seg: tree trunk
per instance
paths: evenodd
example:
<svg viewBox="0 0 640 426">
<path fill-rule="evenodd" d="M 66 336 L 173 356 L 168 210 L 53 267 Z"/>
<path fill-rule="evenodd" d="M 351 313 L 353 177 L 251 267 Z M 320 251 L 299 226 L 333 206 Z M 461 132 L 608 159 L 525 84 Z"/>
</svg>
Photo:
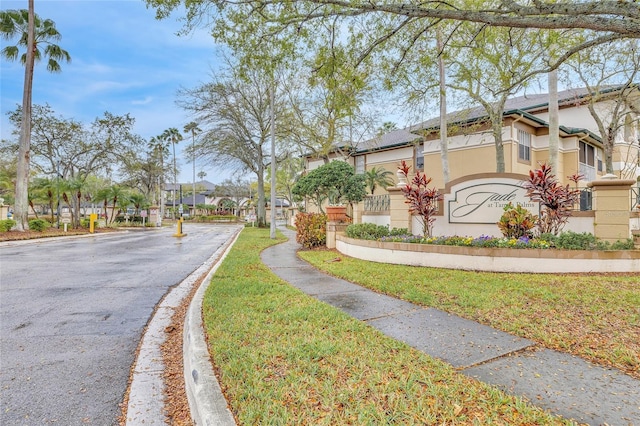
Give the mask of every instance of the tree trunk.
<svg viewBox="0 0 640 426">
<path fill-rule="evenodd" d="M 615 141 L 616 134 L 615 129 L 607 128 L 606 137 L 604 145 L 605 166 L 605 170 L 607 174 L 614 174 L 613 161 L 613 149 Z"/>
<path fill-rule="evenodd" d="M 559 132 L 559 118 L 558 95 L 558 77 L 557 70 L 553 70 L 548 75 L 549 105 L 549 164 L 554 173 L 558 174 Z"/>
<path fill-rule="evenodd" d="M 496 173 L 505 173 L 505 163 L 504 150 L 502 138 L 502 128 L 503 124 L 502 119 L 502 114 L 499 115 L 500 119 L 492 119 L 492 129 L 495 141 L 496 159 Z"/>
<path fill-rule="evenodd" d="M 260 166 L 260 171 L 257 175 L 258 185 L 258 200 L 256 208 L 257 214 L 257 219 L 258 227 L 266 227 L 266 217 L 265 200 L 264 181 L 264 177 L 263 168 L 264 167 Z"/>
<path fill-rule="evenodd" d="M 447 117 L 446 119 L 447 110 L 445 70 L 445 66 L 443 56 L 443 49 L 444 49 L 440 27 L 438 27 L 436 35 L 437 39 L 437 47 L 439 54 L 438 64 L 439 68 L 440 107 L 440 134 L 441 156 L 441 160 L 444 184 L 448 183 L 450 179 L 449 172 L 448 149 L 448 140 Z"/>
<path fill-rule="evenodd" d="M 29 229 L 28 220 L 29 205 L 28 200 L 28 185 L 30 169 L 31 112 L 32 108 L 32 86 L 34 67 L 34 52 L 35 48 L 34 33 L 34 0 L 28 0 L 28 33 L 24 83 L 23 94 L 22 117 L 18 155 L 15 194 L 14 219 L 16 222 L 16 230 L 24 232 Z"/>
</svg>

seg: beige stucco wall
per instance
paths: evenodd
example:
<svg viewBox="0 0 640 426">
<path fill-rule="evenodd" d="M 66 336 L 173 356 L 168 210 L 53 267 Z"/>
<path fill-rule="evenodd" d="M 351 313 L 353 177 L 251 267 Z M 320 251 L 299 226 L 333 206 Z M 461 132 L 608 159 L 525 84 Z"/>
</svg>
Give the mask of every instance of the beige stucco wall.
<svg viewBox="0 0 640 426">
<path fill-rule="evenodd" d="M 487 172 L 488 171 L 495 171 L 495 146 L 485 144 L 481 146 L 449 149 L 448 155 L 450 180 L 454 180 L 467 175 Z M 432 178 L 432 186 L 443 189 L 444 185 L 440 152 L 425 154 L 425 171 L 428 176 Z"/>
</svg>

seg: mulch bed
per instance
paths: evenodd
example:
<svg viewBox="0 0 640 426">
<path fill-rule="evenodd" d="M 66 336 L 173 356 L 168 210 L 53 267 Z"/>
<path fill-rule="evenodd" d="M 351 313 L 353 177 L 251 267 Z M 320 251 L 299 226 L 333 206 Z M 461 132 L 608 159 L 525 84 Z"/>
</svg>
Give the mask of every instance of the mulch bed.
<svg viewBox="0 0 640 426">
<path fill-rule="evenodd" d="M 13 230 L 6 232 L 0 232 L 0 242 L 11 241 L 15 241 L 35 239 L 57 237 L 69 236 L 86 235 L 90 234 L 89 229 L 79 228 L 81 229 L 71 229 L 66 232 L 62 229 L 53 228 L 49 228 L 43 231 L 33 231 L 31 230 L 22 232 Z M 113 228 L 97 228 L 94 233 L 105 233 L 119 231 Z"/>
</svg>

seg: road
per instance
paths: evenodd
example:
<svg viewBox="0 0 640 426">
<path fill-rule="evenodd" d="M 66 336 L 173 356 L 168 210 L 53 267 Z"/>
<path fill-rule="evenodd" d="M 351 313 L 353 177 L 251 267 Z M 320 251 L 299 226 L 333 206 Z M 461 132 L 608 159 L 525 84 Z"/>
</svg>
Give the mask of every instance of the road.
<svg viewBox="0 0 640 426">
<path fill-rule="evenodd" d="M 0 425 L 116 425 L 131 369 L 142 333 L 157 304 L 169 289 L 180 282 L 203 263 L 232 236 L 236 226 L 185 224 L 183 231 L 187 235 L 180 238 L 173 236 L 175 229 L 148 230 L 22 243 L 0 243 L 0 417 Z"/>
</svg>

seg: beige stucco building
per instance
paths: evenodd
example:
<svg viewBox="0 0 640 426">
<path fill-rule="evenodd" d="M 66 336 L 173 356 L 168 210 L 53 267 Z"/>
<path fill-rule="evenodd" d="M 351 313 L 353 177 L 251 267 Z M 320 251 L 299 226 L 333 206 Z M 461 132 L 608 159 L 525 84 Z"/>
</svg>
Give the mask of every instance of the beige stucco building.
<svg viewBox="0 0 640 426">
<path fill-rule="evenodd" d="M 623 179 L 638 179 L 640 175 L 638 133 L 638 121 L 640 117 L 640 90 L 636 87 L 623 98 L 619 97 L 621 88 L 613 88 L 594 95 L 582 90 L 569 90 L 559 93 L 559 138 L 557 178 L 564 183 L 570 183 L 566 177 L 580 172 L 584 177 L 581 187 L 605 174 L 605 145 L 596 121 L 589 110 L 589 103 L 605 125 L 609 126 L 613 112 L 618 108 L 619 123 L 614 123 L 614 141 L 612 155 L 614 174 Z M 413 170 L 421 170 L 433 179 L 432 185 L 438 188 L 445 188 L 441 155 L 439 125 L 439 117 L 377 137 L 349 150 L 337 150 L 333 158 L 348 161 L 361 173 L 374 167 L 382 167 L 395 173 L 401 160 L 406 160 Z M 549 161 L 549 111 L 547 94 L 518 96 L 506 101 L 502 123 L 502 144 L 504 149 L 505 173 L 526 175 L 540 164 Z M 496 172 L 496 149 L 489 119 L 484 109 L 482 107 L 448 114 L 448 148 L 449 182 L 470 175 Z M 306 170 L 311 170 L 323 164 L 323 160 L 308 156 Z M 337 152 L 350 152 L 350 158 L 340 157 Z M 376 195 L 387 192 L 378 187 Z"/>
<path fill-rule="evenodd" d="M 502 119 L 502 145 L 504 149 L 504 173 L 496 173 L 496 150 L 491 123 L 484 109 L 478 108 L 447 115 L 449 180 L 445 183 L 442 161 L 438 118 L 376 137 L 357 147 L 347 146 L 337 148 L 329 159 L 346 161 L 354 166 L 357 174 L 375 168 L 383 168 L 393 173 L 394 179 L 398 183 L 397 169 L 402 159 L 412 166 L 411 175 L 418 169 L 432 179 L 429 186 L 440 190 L 444 200 L 440 201 L 433 235 L 495 235 L 500 233 L 496 225 L 503 211 L 504 203 L 487 200 L 512 198 L 534 214 L 539 213 L 537 203 L 530 202 L 522 185 L 532 170 L 549 161 L 549 120 L 548 94 L 515 97 L 506 102 Z M 559 92 L 559 138 L 556 177 L 561 183 L 576 186 L 581 190 L 580 198 L 566 230 L 593 233 L 599 238 L 612 242 L 630 237 L 630 230 L 640 229 L 640 174 L 638 133 L 640 113 L 640 92 L 635 85 L 627 96 L 620 97 L 620 88 L 613 88 L 594 96 L 583 90 Z M 388 189 L 379 188 L 363 202 L 347 210 L 354 223 L 367 222 L 407 229 L 417 235 L 421 232 L 419 217 L 410 215 L 403 198 L 393 186 Z M 590 110 L 594 111 L 605 129 L 611 128 L 613 174 L 607 174 L 605 164 L 605 142 L 596 120 Z M 325 160 L 308 155 L 306 166 L 309 171 L 322 165 Z M 573 182 L 567 177 L 580 173 L 583 177 L 578 183 Z M 474 205 L 468 203 L 483 196 L 488 199 Z M 470 206 L 474 208 L 472 214 L 459 214 Z M 314 205 L 306 205 L 307 211 L 317 211 Z M 611 125 L 611 116 L 619 118 Z M 614 191 L 616 202 L 611 202 Z"/>
</svg>

